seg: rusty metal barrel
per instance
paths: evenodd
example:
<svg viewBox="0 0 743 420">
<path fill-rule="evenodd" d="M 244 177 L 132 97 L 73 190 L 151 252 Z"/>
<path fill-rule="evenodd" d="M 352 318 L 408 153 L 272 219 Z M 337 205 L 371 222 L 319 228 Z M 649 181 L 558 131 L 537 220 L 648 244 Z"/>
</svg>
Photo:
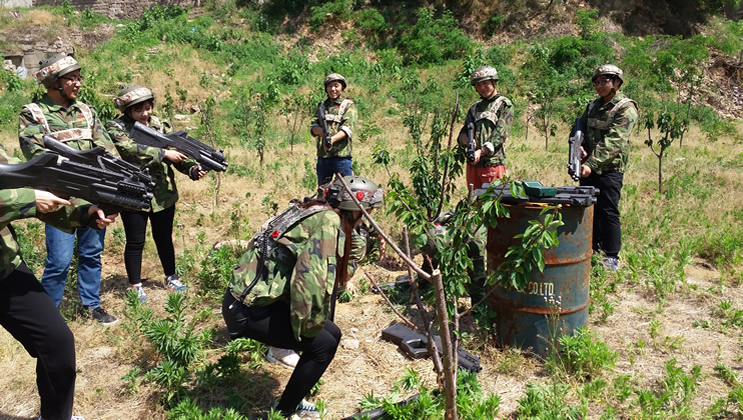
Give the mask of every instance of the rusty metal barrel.
<svg viewBox="0 0 743 420">
<path fill-rule="evenodd" d="M 488 298 L 489 307 L 496 313 L 496 333 L 499 344 L 530 350 L 540 357 L 544 357 L 550 352 L 555 338 L 563 334 L 572 334 L 575 329 L 588 324 L 589 286 L 592 250 L 593 204 L 586 206 L 563 206 L 560 211 L 564 225 L 558 229 L 559 245 L 544 251 L 545 267 L 543 274 L 535 269 L 532 273 L 526 289 L 521 291 L 501 286 L 494 286 Z M 543 207 L 533 203 L 507 205 L 511 217 L 499 219 L 496 227 L 488 229 L 487 254 L 488 270 L 493 271 L 502 262 L 509 247 L 520 240 L 512 237 L 525 231 L 530 220 L 537 219 Z M 559 308 L 546 302 L 550 296 L 560 301 Z"/>
</svg>

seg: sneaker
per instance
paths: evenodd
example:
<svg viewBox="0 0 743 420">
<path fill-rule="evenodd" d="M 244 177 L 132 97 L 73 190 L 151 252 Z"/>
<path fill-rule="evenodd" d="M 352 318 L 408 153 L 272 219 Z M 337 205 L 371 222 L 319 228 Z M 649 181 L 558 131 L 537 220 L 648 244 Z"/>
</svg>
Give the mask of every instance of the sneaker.
<svg viewBox="0 0 743 420">
<path fill-rule="evenodd" d="M 309 420 L 320 419 L 326 412 L 321 413 L 316 407 L 316 406 L 305 399 L 302 399 L 296 410 L 286 420 Z M 273 404 L 273 409 L 276 410 L 277 405 L 278 407 L 279 399 Z"/>
<path fill-rule="evenodd" d="M 169 289 L 173 290 L 177 292 L 182 292 L 186 290 L 187 286 L 183 285 L 180 279 L 177 275 L 171 275 L 164 280 L 164 286 Z"/>
<path fill-rule="evenodd" d="M 137 294 L 138 299 L 140 303 L 147 303 L 148 299 L 141 284 L 141 283 L 136 285 L 132 285 L 129 290 L 129 291 L 134 292 Z"/>
<path fill-rule="evenodd" d="M 614 257 L 605 257 L 603 261 L 603 265 L 605 270 L 614 272 L 618 270 L 619 266 L 618 265 L 619 263 L 618 258 Z"/>
<path fill-rule="evenodd" d="M 298 362 L 300 357 L 294 350 L 288 349 L 283 349 L 271 346 L 267 352 L 266 357 L 269 362 L 280 364 L 290 369 L 294 369 Z"/>
<path fill-rule="evenodd" d="M 96 307 L 98 308 L 90 309 L 89 312 L 91 317 L 104 326 L 108 326 L 116 324 L 119 320 L 117 318 L 109 314 L 101 307 Z"/>
</svg>

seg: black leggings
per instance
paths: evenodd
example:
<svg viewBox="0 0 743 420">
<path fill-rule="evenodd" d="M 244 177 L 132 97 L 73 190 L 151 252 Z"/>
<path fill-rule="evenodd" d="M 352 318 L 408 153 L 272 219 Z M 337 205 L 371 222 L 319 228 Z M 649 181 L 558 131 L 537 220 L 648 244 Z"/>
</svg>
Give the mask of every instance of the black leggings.
<svg viewBox="0 0 743 420">
<path fill-rule="evenodd" d="M 303 352 L 283 392 L 277 409 L 286 417 L 295 411 L 297 406 L 321 377 L 333 359 L 341 338 L 341 331 L 331 320 L 326 321 L 324 329 L 314 338 L 302 337 L 301 341 L 295 340 L 291 325 L 288 305 L 284 303 L 276 303 L 263 307 L 249 307 L 238 302 L 229 308 L 236 300 L 228 289 L 224 299 L 222 312 L 231 339 L 246 337 L 260 341 L 271 346 Z"/>
<path fill-rule="evenodd" d="M 149 217 L 152 227 L 152 235 L 164 273 L 166 277 L 175 274 L 175 257 L 172 239 L 173 223 L 175 211 L 175 205 L 158 212 L 121 212 L 126 236 L 126 244 L 124 253 L 125 267 L 130 285 L 141 283 L 141 275 L 142 255 L 145 242 L 147 222 Z"/>
<path fill-rule="evenodd" d="M 0 281 L 0 323 L 14 338 L 20 342 L 31 356 L 37 359 L 36 378 L 41 405 L 41 415 L 45 420 L 70 419 L 72 415 L 76 369 L 74 336 L 51 299 L 34 275 L 24 263 L 6 278 Z"/>
</svg>

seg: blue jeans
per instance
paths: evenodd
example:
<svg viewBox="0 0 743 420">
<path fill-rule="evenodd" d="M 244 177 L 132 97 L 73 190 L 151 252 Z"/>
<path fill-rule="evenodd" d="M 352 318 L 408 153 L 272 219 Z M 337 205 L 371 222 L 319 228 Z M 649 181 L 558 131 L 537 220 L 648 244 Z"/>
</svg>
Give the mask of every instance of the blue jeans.
<svg viewBox="0 0 743 420">
<path fill-rule="evenodd" d="M 351 157 L 337 157 L 335 158 L 318 158 L 316 168 L 318 179 L 318 185 L 322 185 L 332 180 L 333 175 L 338 172 L 345 176 L 352 176 L 352 161 Z"/>
<path fill-rule="evenodd" d="M 104 245 L 105 230 L 96 230 L 88 228 L 77 228 L 74 234 L 69 234 L 49 225 L 46 225 L 46 247 L 47 251 L 46 266 L 42 278 L 41 284 L 56 306 L 60 305 L 64 293 L 67 276 L 74 249 L 76 234 L 78 241 L 78 289 L 82 304 L 87 308 L 94 309 L 100 307 L 100 299 L 101 261 L 100 256 L 103 251 Z"/>
</svg>

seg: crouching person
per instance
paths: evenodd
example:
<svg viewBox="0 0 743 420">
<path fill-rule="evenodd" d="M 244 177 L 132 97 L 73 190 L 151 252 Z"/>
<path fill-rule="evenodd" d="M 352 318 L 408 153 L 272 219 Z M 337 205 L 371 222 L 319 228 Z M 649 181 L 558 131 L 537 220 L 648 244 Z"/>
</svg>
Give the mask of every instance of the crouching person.
<svg viewBox="0 0 743 420">
<path fill-rule="evenodd" d="M 293 420 L 319 418 L 321 413 L 303 399 L 323 374 L 333 359 L 341 338 L 341 331 L 333 321 L 336 292 L 343 289 L 348 279 L 349 261 L 351 254 L 351 233 L 362 220 L 362 213 L 337 179 L 325 191 L 323 200 L 310 200 L 294 203 L 286 210 L 268 221 L 261 232 L 257 233 L 233 273 L 233 279 L 224 299 L 222 311 L 230 338 L 248 337 L 279 348 L 301 352 L 301 356 L 275 408 L 286 418 Z M 371 180 L 357 176 L 343 177 L 363 207 L 369 210 L 382 205 L 383 192 Z"/>
</svg>

